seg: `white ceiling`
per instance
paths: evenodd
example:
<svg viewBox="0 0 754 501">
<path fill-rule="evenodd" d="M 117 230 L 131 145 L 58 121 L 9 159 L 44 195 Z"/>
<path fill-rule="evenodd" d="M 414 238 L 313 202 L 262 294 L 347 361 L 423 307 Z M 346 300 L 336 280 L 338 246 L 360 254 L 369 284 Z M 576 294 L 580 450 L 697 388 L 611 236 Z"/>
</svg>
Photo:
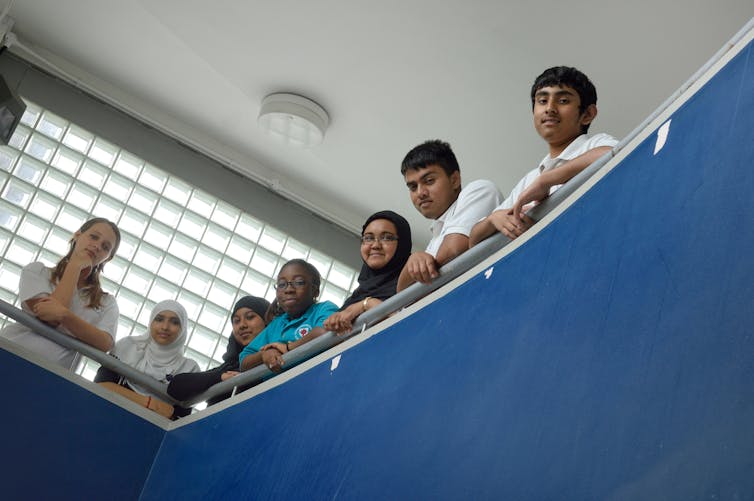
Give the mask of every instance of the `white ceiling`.
<svg viewBox="0 0 754 501">
<path fill-rule="evenodd" d="M 449 140 L 459 159 L 464 181 L 488 177 L 505 192 L 547 152 L 532 126 L 528 92 L 534 77 L 547 67 L 564 64 L 581 68 L 597 84 L 600 114 L 592 129 L 622 137 L 633 129 L 754 16 L 752 0 L 554 1 L 344 0 L 236 0 L 16 0 L 9 11 L 22 45 L 10 49 L 29 58 L 25 45 L 84 86 L 209 153 L 344 226 L 355 230 L 371 212 L 390 207 L 409 218 L 420 246 L 428 239 L 428 225 L 411 205 L 399 170 L 402 158 L 411 147 L 428 138 Z M 262 98 L 273 92 L 293 92 L 314 99 L 328 111 L 332 122 L 322 145 L 309 150 L 289 149 L 261 134 L 255 122 Z"/>
</svg>

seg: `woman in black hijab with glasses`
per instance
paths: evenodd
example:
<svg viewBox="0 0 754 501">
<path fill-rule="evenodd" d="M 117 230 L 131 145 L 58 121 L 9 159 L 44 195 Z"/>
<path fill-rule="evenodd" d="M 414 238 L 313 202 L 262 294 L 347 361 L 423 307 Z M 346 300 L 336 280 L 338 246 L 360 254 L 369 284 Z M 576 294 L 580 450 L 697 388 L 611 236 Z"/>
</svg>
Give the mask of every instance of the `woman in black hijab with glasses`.
<svg viewBox="0 0 754 501">
<path fill-rule="evenodd" d="M 364 263 L 358 278 L 359 286 L 345 302 L 338 312 L 330 316 L 324 323 L 324 328 L 337 333 L 350 332 L 353 323 L 358 316 L 379 304 L 396 293 L 397 280 L 411 252 L 412 246 L 410 225 L 403 217 L 392 211 L 380 211 L 370 216 L 362 227 L 361 254 Z"/>
</svg>

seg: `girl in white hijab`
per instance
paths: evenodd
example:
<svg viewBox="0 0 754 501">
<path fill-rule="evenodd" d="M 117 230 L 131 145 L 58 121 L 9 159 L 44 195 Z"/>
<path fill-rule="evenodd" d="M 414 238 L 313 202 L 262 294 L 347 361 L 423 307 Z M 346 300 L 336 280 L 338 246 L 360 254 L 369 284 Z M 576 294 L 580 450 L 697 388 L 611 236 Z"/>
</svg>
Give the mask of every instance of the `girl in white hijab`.
<svg viewBox="0 0 754 501">
<path fill-rule="evenodd" d="M 171 299 L 156 304 L 150 314 L 149 333 L 142 336 L 133 336 L 122 339 L 117 342 L 111 354 L 125 363 L 163 383 L 167 383 L 172 376 L 181 373 L 200 371 L 197 362 L 184 356 L 184 352 L 188 323 L 187 314 L 183 306 Z M 147 389 L 128 380 L 108 369 L 100 367 L 94 381 L 168 418 L 176 418 L 189 414 L 191 410 L 173 406 L 160 400 Z"/>
</svg>

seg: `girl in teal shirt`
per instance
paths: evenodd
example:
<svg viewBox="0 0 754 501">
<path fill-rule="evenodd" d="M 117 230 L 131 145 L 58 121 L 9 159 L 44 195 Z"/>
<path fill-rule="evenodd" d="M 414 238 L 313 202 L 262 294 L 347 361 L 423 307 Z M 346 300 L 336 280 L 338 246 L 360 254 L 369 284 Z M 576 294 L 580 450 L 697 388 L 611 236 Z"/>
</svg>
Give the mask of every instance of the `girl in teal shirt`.
<svg viewBox="0 0 754 501">
<path fill-rule="evenodd" d="M 283 313 L 274 318 L 256 338 L 243 349 L 239 356 L 240 368 L 244 371 L 263 363 L 271 370 L 278 372 L 282 370 L 283 361 L 282 355 L 326 332 L 322 325 L 327 318 L 338 310 L 337 306 L 330 301 L 316 302 L 320 289 L 321 278 L 317 268 L 302 259 L 294 259 L 286 263 L 280 270 L 275 287 L 277 303 Z"/>
</svg>

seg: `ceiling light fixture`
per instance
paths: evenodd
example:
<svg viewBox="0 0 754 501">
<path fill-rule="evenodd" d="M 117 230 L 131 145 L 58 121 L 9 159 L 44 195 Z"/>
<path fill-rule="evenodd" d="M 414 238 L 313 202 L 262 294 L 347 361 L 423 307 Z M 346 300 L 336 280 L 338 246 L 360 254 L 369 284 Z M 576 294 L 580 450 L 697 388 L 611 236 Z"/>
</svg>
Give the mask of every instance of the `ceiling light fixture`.
<svg viewBox="0 0 754 501">
<path fill-rule="evenodd" d="M 258 119 L 259 126 L 268 134 L 286 144 L 302 147 L 311 147 L 321 143 L 329 122 L 329 117 L 326 111 L 314 101 L 298 95 L 287 93 L 275 93 L 263 98 Z"/>
</svg>

